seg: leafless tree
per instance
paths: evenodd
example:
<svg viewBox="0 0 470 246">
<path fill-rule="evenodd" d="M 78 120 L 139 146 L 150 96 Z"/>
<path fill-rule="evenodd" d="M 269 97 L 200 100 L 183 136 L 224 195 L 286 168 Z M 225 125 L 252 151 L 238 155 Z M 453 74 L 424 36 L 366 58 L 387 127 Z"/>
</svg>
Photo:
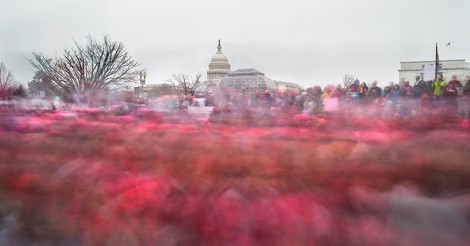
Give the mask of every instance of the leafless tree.
<svg viewBox="0 0 470 246">
<path fill-rule="evenodd" d="M 137 68 L 139 64 L 135 62 L 125 49 L 124 44 L 112 41 L 108 36 L 104 36 L 102 42 L 98 42 L 89 36 L 86 46 L 82 46 L 75 42 L 75 47 L 71 49 L 64 49 L 64 53 L 62 57 L 56 57 L 55 60 L 46 58 L 42 53 L 33 53 L 33 58 L 29 60 L 33 67 L 44 72 L 51 80 L 67 94 L 71 96 L 77 94 L 89 97 L 93 97 L 104 91 L 111 89 L 116 89 L 127 88 L 135 83 L 138 73 Z"/>
<path fill-rule="evenodd" d="M 10 99 L 16 87 L 16 83 L 12 73 L 7 68 L 2 61 L 1 63 L 0 61 L 0 99 L 5 100 L 6 100 Z"/>
<path fill-rule="evenodd" d="M 352 85 L 356 83 L 357 78 L 355 78 L 355 76 L 350 74 L 346 74 L 344 75 L 343 76 L 343 84 L 345 88 L 349 88 Z"/>
<path fill-rule="evenodd" d="M 217 85 L 212 78 L 204 82 L 203 86 L 203 90 L 205 94 L 212 94 L 216 92 Z"/>
<path fill-rule="evenodd" d="M 14 89 L 13 94 L 12 92 L 13 97 L 20 98 L 27 98 L 28 96 L 28 94 L 25 88 L 22 84 L 17 85 Z"/>
<path fill-rule="evenodd" d="M 206 92 L 206 87 L 205 89 L 206 84 L 201 80 L 203 80 L 202 75 L 201 73 L 197 73 L 193 78 L 189 75 L 181 73 L 177 74 L 172 74 L 171 78 L 167 81 L 172 85 L 173 85 L 176 90 L 184 94 L 185 95 L 194 95 L 198 92 Z"/>
<path fill-rule="evenodd" d="M 62 96 L 61 94 L 62 92 L 58 86 L 53 83 L 51 79 L 44 72 L 40 70 L 39 70 L 35 72 L 35 73 L 32 80 L 28 82 L 28 90 L 30 94 L 36 97 L 39 96 L 50 99 L 56 96 Z M 45 94 L 41 95 L 41 90 Z"/>
</svg>

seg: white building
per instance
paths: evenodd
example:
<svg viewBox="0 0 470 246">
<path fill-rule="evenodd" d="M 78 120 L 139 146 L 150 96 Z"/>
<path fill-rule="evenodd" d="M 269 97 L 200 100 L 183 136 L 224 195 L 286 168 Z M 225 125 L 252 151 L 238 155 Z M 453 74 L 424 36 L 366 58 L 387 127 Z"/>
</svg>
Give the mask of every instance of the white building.
<svg viewBox="0 0 470 246">
<path fill-rule="evenodd" d="M 207 72 L 207 81 L 213 85 L 217 85 L 221 78 L 226 77 L 227 75 L 231 70 L 231 66 L 227 58 L 222 52 L 222 48 L 219 40 L 217 48 L 217 52 L 212 58 L 209 64 L 209 69 Z"/>
<path fill-rule="evenodd" d="M 415 80 L 416 76 L 419 75 L 425 80 L 434 80 L 435 66 L 435 60 L 429 61 L 420 61 L 400 62 L 401 66 L 399 70 L 399 81 L 410 81 L 411 85 Z M 438 74 L 442 74 L 445 81 L 450 80 L 452 75 L 456 75 L 458 80 L 464 81 L 467 75 L 470 75 L 470 68 L 469 63 L 465 63 L 465 59 L 454 59 L 452 60 L 440 60 L 439 63 Z"/>
<path fill-rule="evenodd" d="M 282 92 L 298 92 L 301 90 L 301 86 L 295 83 L 291 82 L 281 81 L 276 81 L 275 79 L 274 83 L 275 83 L 277 87 L 277 91 Z"/>
<path fill-rule="evenodd" d="M 256 91 L 263 92 L 267 90 L 274 92 L 275 91 L 298 91 L 302 88 L 297 84 L 291 82 L 279 81 L 273 81 L 264 75 L 265 74 L 253 68 L 245 69 L 239 69 L 232 72 L 231 70 L 231 66 L 227 58 L 222 52 L 222 48 L 219 40 L 217 48 L 217 52 L 212 58 L 209 64 L 209 69 L 207 72 L 207 82 L 211 92 L 217 87 L 222 88 L 226 91 L 237 93 L 255 93 Z"/>
<path fill-rule="evenodd" d="M 222 78 L 219 84 L 218 88 L 225 93 L 240 94 L 238 95 L 246 94 L 251 95 L 257 92 L 259 93 L 263 93 L 268 90 L 271 93 L 276 92 L 277 88 L 276 84 L 269 78 L 265 76 L 265 74 L 253 68 L 249 68 L 247 69 L 238 69 L 229 73 L 226 77 Z"/>
</svg>

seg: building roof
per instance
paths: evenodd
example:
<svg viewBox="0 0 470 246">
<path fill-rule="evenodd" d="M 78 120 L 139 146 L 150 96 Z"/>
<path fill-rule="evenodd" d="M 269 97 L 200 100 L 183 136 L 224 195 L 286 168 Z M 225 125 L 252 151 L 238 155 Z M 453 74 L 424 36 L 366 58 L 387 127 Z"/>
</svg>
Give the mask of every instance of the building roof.
<svg viewBox="0 0 470 246">
<path fill-rule="evenodd" d="M 252 68 L 249 68 L 245 69 L 238 69 L 229 73 L 228 72 L 228 76 L 254 76 L 259 75 L 264 76 L 265 74 L 261 72 L 256 69 Z"/>
<path fill-rule="evenodd" d="M 228 92 L 232 92 L 241 94 L 246 93 L 253 93 L 256 91 L 277 91 L 277 85 L 263 73 L 253 68 L 249 68 L 247 69 L 239 69 L 229 73 L 227 77 L 222 78 L 218 86 L 222 91 Z"/>
<path fill-rule="evenodd" d="M 426 63 L 435 62 L 435 60 L 424 60 L 420 61 L 402 61 L 399 63 Z M 445 62 L 452 62 L 457 61 L 461 62 L 464 61 L 465 63 L 465 59 L 454 59 L 448 60 L 450 59 L 443 60 L 445 59 L 439 59 L 439 61 L 440 63 Z"/>
</svg>

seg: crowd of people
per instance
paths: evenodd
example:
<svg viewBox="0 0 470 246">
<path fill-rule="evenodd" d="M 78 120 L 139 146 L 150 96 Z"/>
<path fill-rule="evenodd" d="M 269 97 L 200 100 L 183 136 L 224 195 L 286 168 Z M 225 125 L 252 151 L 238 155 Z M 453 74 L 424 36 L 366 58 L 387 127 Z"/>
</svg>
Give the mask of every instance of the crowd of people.
<svg viewBox="0 0 470 246">
<path fill-rule="evenodd" d="M 268 91 L 238 96 L 168 96 L 157 102 L 138 105 L 124 103 L 106 109 L 62 105 L 44 104 L 37 109 L 23 110 L 6 105 L 0 107 L 0 121 L 0 245 L 338 245 L 469 245 L 470 170 L 468 166 L 470 142 L 470 125 L 467 120 L 457 124 L 438 124 L 428 118 L 421 121 L 383 120 L 389 106 L 402 107 L 417 107 L 416 117 L 422 116 L 421 101 L 433 109 L 450 107 L 445 91 L 450 83 L 437 80 L 434 88 L 443 92 L 442 97 L 433 97 L 435 91 L 431 83 L 431 97 L 414 86 L 412 93 L 401 92 L 399 86 L 380 88 L 375 82 L 369 87 L 364 83 L 348 87 L 316 87 L 297 93 L 272 94 Z M 195 108 L 214 110 L 208 121 L 196 121 L 190 114 Z M 159 101 L 173 109 L 161 114 L 153 108 Z M 413 115 L 410 110 L 402 115 L 394 113 L 401 120 Z M 463 85 L 463 96 L 457 92 L 456 102 L 467 96 Z M 306 125 L 313 122 L 313 127 L 289 127 Z M 375 118 L 361 116 L 376 114 Z M 244 126 L 277 126 L 273 127 L 248 127 Z"/>
<path fill-rule="evenodd" d="M 90 108 L 70 110 L 42 110 L 0 115 L 0 245 L 294 245 L 469 245 L 470 222 L 468 218 L 470 178 L 468 165 L 470 144 L 468 126 L 436 124 L 437 130 L 420 126 L 419 131 L 380 119 L 374 120 L 350 117 L 347 122 L 333 118 L 325 119 L 329 126 L 349 124 L 363 127 L 237 127 L 234 120 L 228 124 L 199 124 L 189 117 L 175 117 L 171 114 L 163 115 L 148 109 L 138 109 L 135 114 L 120 115 Z"/>
<path fill-rule="evenodd" d="M 250 125 L 270 119 L 269 125 L 285 125 L 284 121 L 290 121 L 300 115 L 313 118 L 324 117 L 335 118 L 363 116 L 380 120 L 396 119 L 437 118 L 453 121 L 457 121 L 470 118 L 470 75 L 463 83 L 454 75 L 447 82 L 443 80 L 442 75 L 438 75 L 434 81 L 425 81 L 418 75 L 414 83 L 404 80 L 399 83 L 391 82 L 381 88 L 377 80 L 370 83 L 356 81 L 349 85 L 329 85 L 323 88 L 317 86 L 297 91 L 258 91 L 242 93 L 218 92 L 206 94 L 200 93 L 193 95 L 170 95 L 157 98 L 138 103 L 124 100 L 114 100 L 97 109 L 107 113 L 122 115 L 134 114 L 140 109 L 146 109 L 169 115 L 197 117 L 202 115 L 211 119 L 215 122 L 228 121 L 235 118 L 243 118 Z M 31 100 L 30 102 L 17 104 L 16 108 L 48 110 L 73 111 L 86 105 L 80 104 L 61 104 Z"/>
<path fill-rule="evenodd" d="M 302 114 L 313 115 L 364 115 L 377 118 L 393 118 L 400 117 L 404 118 L 425 117 L 444 117 L 448 119 L 468 119 L 470 115 L 470 82 L 461 83 L 454 75 L 448 82 L 444 81 L 442 75 L 438 75 L 435 81 L 423 81 L 419 75 L 413 85 L 408 81 L 403 81 L 398 84 L 393 82 L 383 87 L 379 86 L 378 81 L 371 82 L 369 87 L 365 82 L 357 82 L 345 87 L 341 86 L 327 86 L 322 89 L 319 85 L 311 88 L 297 92 L 274 92 L 266 91 L 262 93 L 257 91 L 251 95 L 226 95 L 220 100 L 216 100 L 215 107 L 215 113 L 241 111 L 260 112 L 264 115 L 274 116 L 279 112 L 290 115 Z"/>
</svg>

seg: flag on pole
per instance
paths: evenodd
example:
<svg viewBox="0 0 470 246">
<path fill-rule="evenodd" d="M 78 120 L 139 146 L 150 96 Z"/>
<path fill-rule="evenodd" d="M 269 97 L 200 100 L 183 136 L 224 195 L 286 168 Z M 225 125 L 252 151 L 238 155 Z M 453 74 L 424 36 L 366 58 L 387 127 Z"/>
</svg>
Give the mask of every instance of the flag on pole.
<svg viewBox="0 0 470 246">
<path fill-rule="evenodd" d="M 437 78 L 438 70 L 439 66 L 439 62 L 438 49 L 437 42 L 436 44 L 435 59 L 435 81 Z"/>
<path fill-rule="evenodd" d="M 450 42 L 446 44 L 446 46 L 450 46 L 451 44 L 451 42 Z"/>
</svg>

